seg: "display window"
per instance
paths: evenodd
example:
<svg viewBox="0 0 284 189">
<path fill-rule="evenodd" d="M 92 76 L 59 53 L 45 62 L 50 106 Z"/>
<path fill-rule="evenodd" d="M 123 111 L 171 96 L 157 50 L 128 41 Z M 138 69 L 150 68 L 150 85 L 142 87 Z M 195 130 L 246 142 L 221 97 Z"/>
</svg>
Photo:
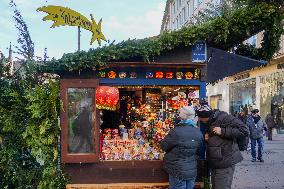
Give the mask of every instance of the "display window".
<svg viewBox="0 0 284 189">
<path fill-rule="evenodd" d="M 75 163 L 107 161 L 153 160 L 162 160 L 164 153 L 160 148 L 159 143 L 175 125 L 179 120 L 178 116 L 178 111 L 181 107 L 198 103 L 198 99 L 199 87 L 193 86 L 108 86 L 99 86 L 99 82 L 94 79 L 88 80 L 61 80 L 61 98 L 63 102 L 63 108 L 61 114 L 61 119 L 62 135 L 61 139 L 62 153 L 62 161 L 65 163 Z"/>
<path fill-rule="evenodd" d="M 244 81 L 238 82 L 232 84 L 231 83 L 229 88 L 230 98 L 230 113 L 233 114 L 239 113 L 240 111 L 244 111 L 246 116 L 252 110 L 256 104 L 256 80 L 254 77 L 253 79 L 249 79 Z"/>
<path fill-rule="evenodd" d="M 113 161 L 146 160 L 162 160 L 164 153 L 160 148 L 159 143 L 174 126 L 178 119 L 178 110 L 182 107 L 190 104 L 194 104 L 198 102 L 197 96 L 191 95 L 199 89 L 196 87 L 154 87 L 150 88 L 146 87 L 119 87 L 119 93 L 120 99 L 117 105 L 117 109 L 115 111 L 101 110 L 100 139 L 100 159 L 103 161 Z"/>
</svg>

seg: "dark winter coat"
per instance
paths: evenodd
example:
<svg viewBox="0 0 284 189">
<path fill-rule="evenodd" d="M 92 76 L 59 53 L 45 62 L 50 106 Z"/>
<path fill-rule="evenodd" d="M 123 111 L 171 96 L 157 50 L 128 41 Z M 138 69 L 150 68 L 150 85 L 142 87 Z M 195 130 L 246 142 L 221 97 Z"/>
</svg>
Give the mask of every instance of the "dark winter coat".
<svg viewBox="0 0 284 189">
<path fill-rule="evenodd" d="M 244 159 L 243 158 L 236 142 L 237 137 L 243 137 L 248 136 L 249 132 L 247 127 L 242 121 L 235 117 L 224 112 L 218 110 L 214 110 L 213 113 L 209 119 L 208 126 L 208 130 L 209 138 L 207 142 L 208 143 L 207 150 L 207 158 L 210 165 L 214 169 L 227 168 L 240 162 Z M 213 133 L 213 128 L 221 126 L 221 135 L 217 135 Z"/>
<path fill-rule="evenodd" d="M 274 118 L 271 114 L 268 114 L 265 120 L 266 123 L 268 128 L 274 128 L 276 124 Z"/>
<path fill-rule="evenodd" d="M 180 123 L 168 133 L 168 134 L 161 142 L 161 147 L 166 153 L 164 157 L 164 167 L 168 174 L 178 179 L 183 180 L 187 180 L 195 178 L 197 174 L 197 160 L 202 143 L 203 137 L 199 129 L 183 123 Z"/>
<path fill-rule="evenodd" d="M 258 122 L 256 123 L 255 124 L 254 119 L 252 115 L 250 114 L 247 119 L 247 124 L 249 128 L 250 134 L 250 138 L 252 139 L 256 139 L 263 138 L 263 130 L 267 127 L 265 122 L 260 118 Z"/>
</svg>

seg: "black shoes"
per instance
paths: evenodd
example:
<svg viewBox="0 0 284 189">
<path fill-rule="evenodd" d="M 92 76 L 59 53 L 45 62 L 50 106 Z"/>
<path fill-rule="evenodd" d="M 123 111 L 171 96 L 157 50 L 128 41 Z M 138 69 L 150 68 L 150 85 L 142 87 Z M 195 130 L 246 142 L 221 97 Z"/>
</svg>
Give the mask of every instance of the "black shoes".
<svg viewBox="0 0 284 189">
<path fill-rule="evenodd" d="M 257 159 L 261 162 L 265 162 L 264 161 L 263 159 L 258 157 Z"/>
</svg>

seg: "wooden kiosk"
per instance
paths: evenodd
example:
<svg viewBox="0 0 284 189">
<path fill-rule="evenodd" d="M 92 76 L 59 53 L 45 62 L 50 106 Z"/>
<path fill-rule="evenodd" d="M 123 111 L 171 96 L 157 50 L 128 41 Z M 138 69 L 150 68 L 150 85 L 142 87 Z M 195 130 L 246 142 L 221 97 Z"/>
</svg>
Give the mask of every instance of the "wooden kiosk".
<svg viewBox="0 0 284 189">
<path fill-rule="evenodd" d="M 110 62 L 102 69 L 93 71 L 87 70 L 72 72 L 63 72 L 59 73 L 61 80 L 60 84 L 61 98 L 64 107 L 61 113 L 61 160 L 64 165 L 64 171 L 71 176 L 72 183 L 66 188 L 168 188 L 168 174 L 162 169 L 163 155 L 158 146 L 159 142 L 173 124 L 174 120 L 173 116 L 178 108 L 183 105 L 194 104 L 198 99 L 205 98 L 206 86 L 204 80 L 206 73 L 206 63 L 192 63 L 191 49 L 176 49 L 156 57 L 153 63 L 146 63 L 138 58 L 116 62 Z M 111 103 L 112 99 L 103 99 L 99 100 L 96 93 L 101 86 L 109 86 L 118 89 L 119 93 L 118 105 L 114 111 L 104 110 L 99 109 L 98 103 L 109 101 Z M 198 174 L 196 188 L 201 188 L 203 179 L 207 177 L 207 169 L 204 160 L 199 160 L 198 165 Z"/>
</svg>

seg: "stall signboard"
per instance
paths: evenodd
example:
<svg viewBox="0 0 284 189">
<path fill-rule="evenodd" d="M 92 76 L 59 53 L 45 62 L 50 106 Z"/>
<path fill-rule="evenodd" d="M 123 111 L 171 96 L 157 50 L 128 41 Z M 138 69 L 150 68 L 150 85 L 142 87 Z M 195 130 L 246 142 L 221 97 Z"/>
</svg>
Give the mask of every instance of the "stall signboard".
<svg viewBox="0 0 284 189">
<path fill-rule="evenodd" d="M 192 62 L 196 62 L 203 63 L 206 61 L 207 57 L 207 46 L 205 42 L 196 42 L 192 47 Z"/>
<path fill-rule="evenodd" d="M 44 21 L 49 20 L 54 21 L 53 26 L 52 24 L 51 28 L 68 25 L 69 26 L 77 26 L 83 28 L 92 32 L 92 36 L 90 44 L 97 40 L 100 46 L 101 44 L 101 40 L 107 41 L 104 35 L 101 30 L 102 20 L 102 19 L 97 23 L 91 14 L 91 21 L 87 18 L 81 14 L 75 11 L 65 7 L 57 6 L 49 5 L 51 6 L 44 6 L 37 9 L 38 11 L 42 11 L 48 13 L 48 15 L 43 18 Z"/>
</svg>

